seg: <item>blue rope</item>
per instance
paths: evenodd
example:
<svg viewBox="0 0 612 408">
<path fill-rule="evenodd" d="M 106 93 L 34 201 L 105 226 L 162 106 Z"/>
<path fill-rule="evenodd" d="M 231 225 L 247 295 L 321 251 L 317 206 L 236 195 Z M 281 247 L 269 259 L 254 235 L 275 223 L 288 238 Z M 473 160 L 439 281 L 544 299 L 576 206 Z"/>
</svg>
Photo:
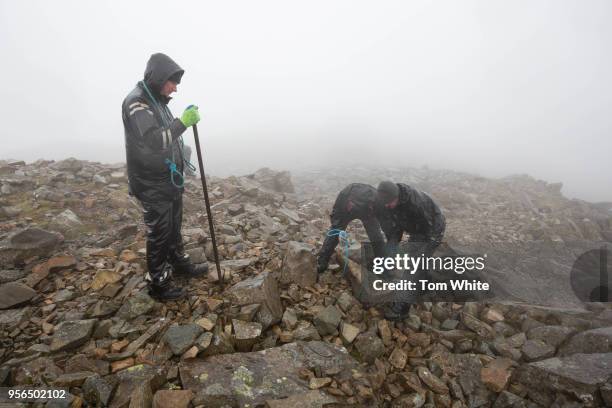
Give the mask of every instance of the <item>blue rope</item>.
<svg viewBox="0 0 612 408">
<path fill-rule="evenodd" d="M 169 168 L 171 181 L 174 186 L 181 189 L 184 185 L 184 176 L 177 170 L 177 166 L 175 162 L 174 149 L 171 148 L 171 160 L 167 158 L 165 161 Z M 144 81 L 140 81 L 147 94 L 156 108 L 160 113 L 165 126 L 170 127 L 171 115 L 165 106 L 165 110 L 153 95 Z M 185 166 L 187 166 L 191 171 L 195 172 L 196 168 L 189 160 L 185 159 L 183 152 L 184 146 L 184 142 L 181 134 L 178 138 L 180 145 L 181 158 Z M 174 179 L 175 175 L 180 176 L 180 185 L 177 185 Z"/>
<path fill-rule="evenodd" d="M 165 159 L 165 162 L 169 168 L 171 181 L 174 186 L 178 188 L 182 188 L 184 185 L 184 179 L 182 174 L 177 170 L 176 163 L 175 163 L 168 159 Z M 177 184 L 174 178 L 177 174 L 180 179 L 180 184 Z"/>
<path fill-rule="evenodd" d="M 331 237 L 334 236 L 338 236 L 344 247 L 344 251 L 346 260 L 345 259 L 343 270 L 343 275 L 347 274 L 346 273 L 346 269 L 348 265 L 349 254 L 350 244 L 350 240 L 348 234 L 345 230 L 337 229 L 331 229 L 327 232 L 327 236 Z"/>
</svg>

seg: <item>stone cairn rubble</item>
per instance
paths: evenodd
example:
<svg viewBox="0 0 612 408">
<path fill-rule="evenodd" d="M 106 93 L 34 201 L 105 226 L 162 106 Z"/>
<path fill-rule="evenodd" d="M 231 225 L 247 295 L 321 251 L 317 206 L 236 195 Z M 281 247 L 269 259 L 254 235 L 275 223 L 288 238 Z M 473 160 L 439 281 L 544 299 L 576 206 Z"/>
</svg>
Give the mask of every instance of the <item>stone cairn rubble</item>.
<svg viewBox="0 0 612 408">
<path fill-rule="evenodd" d="M 612 221 L 609 203 L 595 204 L 564 198 L 558 186 L 523 176 L 493 180 L 456 172 L 421 169 L 369 169 L 303 171 L 293 175 L 264 168 L 248 176 L 209 180 L 225 286 L 221 290 L 212 261 L 209 277 L 178 282 L 188 289 L 187 300 L 159 303 L 148 297 L 145 286 L 145 240 L 139 203 L 127 194 L 126 167 L 69 159 L 61 161 L 0 161 L 0 386 L 62 387 L 69 390 L 69 399 L 32 404 L 38 407 L 388 407 L 584 407 L 612 406 L 612 309 L 609 304 L 591 303 L 575 308 L 548 307 L 517 302 L 489 303 L 426 302 L 413 305 L 406 319 L 398 323 L 385 320 L 380 309 L 358 303 L 342 275 L 341 256 L 335 255 L 328 271 L 317 277 L 314 259 L 329 223 L 328 216 L 337 192 L 352 180 L 373 183 L 389 178 L 428 190 L 447 214 L 447 239 L 475 244 L 493 240 L 518 243 L 539 240 L 561 243 L 573 240 L 612 241 Z M 187 178 L 183 233 L 188 253 L 196 263 L 213 259 L 198 179 Z M 357 242 L 366 235 L 357 221 L 348 231 Z"/>
</svg>

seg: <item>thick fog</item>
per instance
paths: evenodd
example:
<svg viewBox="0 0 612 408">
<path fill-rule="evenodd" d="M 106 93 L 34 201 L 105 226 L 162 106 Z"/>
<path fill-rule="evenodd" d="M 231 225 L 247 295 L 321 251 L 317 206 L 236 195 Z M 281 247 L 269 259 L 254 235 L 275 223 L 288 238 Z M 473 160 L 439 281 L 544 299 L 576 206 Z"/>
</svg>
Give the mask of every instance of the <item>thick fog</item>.
<svg viewBox="0 0 612 408">
<path fill-rule="evenodd" d="M 595 201 L 612 199 L 612 57 L 612 3 L 606 0 L 452 1 L 161 1 L 92 2 L 76 1 L 0 1 L 1 142 L 0 157 L 26 160 L 76 158 L 105 162 L 125 161 L 121 101 L 142 77 L 147 60 L 152 52 L 166 52 L 187 71 L 170 106 L 177 117 L 188 104 L 197 103 L 203 116 L 199 126 L 208 173 L 219 175 L 243 173 L 265 166 L 281 169 L 362 163 L 395 166 L 422 166 L 468 171 L 495 177 L 524 172 L 551 182 L 563 181 L 565 195 Z M 184 135 L 187 144 L 194 144 L 190 130 Z"/>
</svg>

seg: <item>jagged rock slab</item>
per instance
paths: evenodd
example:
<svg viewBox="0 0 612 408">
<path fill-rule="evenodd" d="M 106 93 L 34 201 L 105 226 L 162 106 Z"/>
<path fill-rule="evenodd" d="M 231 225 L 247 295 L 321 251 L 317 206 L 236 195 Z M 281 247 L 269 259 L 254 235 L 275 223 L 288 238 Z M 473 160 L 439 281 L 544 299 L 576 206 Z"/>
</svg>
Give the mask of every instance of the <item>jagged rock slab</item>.
<svg viewBox="0 0 612 408">
<path fill-rule="evenodd" d="M 482 381 L 481 377 L 483 366 L 478 355 L 465 353 L 466 354 L 454 354 L 444 355 L 444 360 L 435 360 L 439 364 L 448 364 L 446 369 L 456 376 L 457 381 L 463 392 L 466 397 L 468 406 L 485 406 L 494 394 L 490 391 Z"/>
<path fill-rule="evenodd" d="M 153 393 L 158 390 L 165 381 L 166 377 L 166 371 L 160 367 L 155 367 L 144 364 L 133 366 L 118 372 L 117 375 L 118 386 L 110 405 L 111 408 L 122 408 L 130 406 L 142 406 L 134 404 L 134 399 L 142 400 L 153 399 Z M 143 397 L 142 393 L 148 394 Z M 147 406 L 151 406 L 150 402 Z"/>
<path fill-rule="evenodd" d="M 64 238 L 61 234 L 47 231 L 39 228 L 26 228 L 15 233 L 8 237 L 6 241 L 0 244 L 0 265 L 7 265 L 21 262 L 26 259 L 35 256 L 43 257 L 50 254 L 57 246 L 63 242 Z"/>
<path fill-rule="evenodd" d="M 32 309 L 29 307 L 25 307 L 20 309 L 12 309 L 0 312 L 0 326 L 5 325 L 11 327 L 20 324 L 29 319 L 32 313 Z"/>
<path fill-rule="evenodd" d="M 127 320 L 130 320 L 143 315 L 147 314 L 155 305 L 155 301 L 147 294 L 143 292 L 140 292 L 133 296 L 132 296 L 125 301 L 119 310 L 117 314 L 118 316 Z"/>
<path fill-rule="evenodd" d="M 198 337 L 204 330 L 202 327 L 194 323 L 181 325 L 173 325 L 167 330 L 163 338 L 164 342 L 170 347 L 174 355 L 181 355 L 193 345 Z"/>
<path fill-rule="evenodd" d="M 37 385 L 46 382 L 53 381 L 62 374 L 62 370 L 57 366 L 51 358 L 45 357 L 33 358 L 29 361 L 22 361 L 18 364 L 15 364 L 16 368 L 14 373 L 13 382 L 16 385 L 26 385 L 24 384 Z M 5 363 L 10 365 L 10 362 Z"/>
<path fill-rule="evenodd" d="M 67 238 L 78 238 L 81 232 L 80 229 L 84 225 L 77 215 L 70 209 L 67 209 L 62 212 L 54 217 L 51 221 L 49 225 L 49 229 L 55 230 L 63 234 Z"/>
<path fill-rule="evenodd" d="M 252 347 L 259 338 L 261 334 L 262 330 L 262 324 L 255 322 L 247 322 L 235 319 L 233 319 L 232 323 L 234 331 L 234 341 L 237 349 L 241 351 L 250 351 Z"/>
<path fill-rule="evenodd" d="M 63 322 L 55 328 L 55 332 L 49 349 L 53 352 L 66 350 L 75 348 L 85 343 L 90 338 L 97 320 L 95 319 L 88 319 L 90 320 L 67 321 Z"/>
<path fill-rule="evenodd" d="M 94 406 L 108 406 L 110 400 L 114 389 L 114 384 L 110 383 L 98 375 L 93 375 L 86 379 L 82 387 L 84 399 Z"/>
<path fill-rule="evenodd" d="M 370 332 L 366 332 L 358 335 L 355 341 L 355 349 L 360 359 L 365 362 L 369 364 L 374 363 L 375 359 L 383 355 L 385 351 L 384 345 L 382 341 L 375 333 Z"/>
<path fill-rule="evenodd" d="M 557 326 L 541 326 L 530 329 L 527 333 L 527 337 L 531 340 L 541 340 L 546 343 L 556 348 L 566 340 L 568 336 L 572 335 L 576 331 L 573 327 Z"/>
<path fill-rule="evenodd" d="M 313 322 L 315 326 L 319 332 L 321 336 L 332 334 L 337 334 L 337 328 L 340 323 L 342 316 L 340 312 L 337 307 L 333 305 L 329 305 L 314 316 Z"/>
<path fill-rule="evenodd" d="M 196 359 L 180 363 L 180 377 L 184 388 L 193 391 L 195 396 L 192 404 L 210 407 L 235 406 L 258 406 L 264 404 L 269 400 L 277 400 L 309 391 L 309 383 L 298 376 L 300 368 L 319 369 L 323 374 L 345 376 L 349 377 L 358 364 L 342 347 L 318 341 L 297 342 L 256 352 L 219 355 L 204 359 Z"/>
<path fill-rule="evenodd" d="M 169 323 L 168 319 L 162 318 L 153 325 L 148 328 L 142 335 L 128 345 L 125 350 L 120 353 L 109 353 L 105 355 L 105 358 L 110 361 L 116 361 L 125 359 L 130 357 L 141 347 L 154 336 L 163 330 Z"/>
<path fill-rule="evenodd" d="M 528 405 L 526 401 L 522 398 L 514 394 L 507 391 L 502 391 L 499 395 L 494 404 L 492 408 L 532 408 L 536 406 L 532 404 Z"/>
<path fill-rule="evenodd" d="M 267 403 L 266 408 L 283 408 L 287 407 L 296 408 L 322 408 L 328 406 L 331 404 L 337 403 L 337 399 L 330 395 L 318 390 L 313 390 L 307 392 L 294 395 L 287 398 L 276 400 L 268 400 Z"/>
<path fill-rule="evenodd" d="M 316 261 L 312 246 L 308 244 L 294 241 L 290 241 L 287 245 L 287 247 L 283 261 L 280 277 L 281 283 L 286 284 L 295 283 L 301 286 L 313 286 L 317 281 Z"/>
<path fill-rule="evenodd" d="M 605 327 L 602 328 L 584 331 L 573 336 L 560 348 L 559 353 L 560 356 L 565 356 L 578 353 L 607 353 L 612 352 L 612 327 Z"/>
<path fill-rule="evenodd" d="M 177 408 L 187 408 L 193 396 L 191 391 L 185 390 L 160 390 L 155 393 L 153 401 L 153 408 L 164 408 L 168 407 Z"/>
<path fill-rule="evenodd" d="M 50 167 L 56 170 L 72 172 L 76 173 L 83 168 L 83 161 L 77 159 L 72 157 L 53 163 Z"/>
<path fill-rule="evenodd" d="M 228 269 L 234 272 L 242 271 L 243 270 L 254 263 L 258 259 L 253 257 L 254 258 L 239 259 L 231 260 L 227 260 L 220 262 L 220 266 L 224 269 Z"/>
<path fill-rule="evenodd" d="M 246 279 L 232 286 L 228 291 L 229 297 L 233 303 L 239 306 L 254 304 L 261 304 L 262 306 L 257 313 L 257 321 L 261 323 L 263 331 L 272 324 L 279 322 L 282 318 L 283 312 L 277 281 L 269 272 L 264 272 L 252 278 Z"/>
<path fill-rule="evenodd" d="M 603 386 L 612 374 L 612 353 L 597 353 L 593 354 L 576 354 L 566 357 L 556 357 L 523 365 L 517 370 L 516 379 L 527 388 L 529 397 L 543 406 L 549 406 L 553 401 L 554 396 L 559 393 L 568 395 L 588 407 L 603 406 L 599 396 L 599 388 Z"/>
<path fill-rule="evenodd" d="M 0 273 L 0 284 L 2 284 L 15 281 L 22 278 L 27 274 L 24 270 L 13 269 L 11 270 L 1 270 Z"/>
<path fill-rule="evenodd" d="M 275 171 L 268 168 L 261 168 L 251 175 L 246 177 L 254 179 L 265 188 L 281 193 L 292 193 L 296 191 L 291 180 L 291 173 L 287 171 Z"/>
<path fill-rule="evenodd" d="M 530 362 L 533 361 L 540 360 L 554 356 L 555 352 L 555 348 L 547 344 L 540 340 L 527 340 L 524 344 L 521 349 L 522 355 L 525 360 Z"/>
</svg>

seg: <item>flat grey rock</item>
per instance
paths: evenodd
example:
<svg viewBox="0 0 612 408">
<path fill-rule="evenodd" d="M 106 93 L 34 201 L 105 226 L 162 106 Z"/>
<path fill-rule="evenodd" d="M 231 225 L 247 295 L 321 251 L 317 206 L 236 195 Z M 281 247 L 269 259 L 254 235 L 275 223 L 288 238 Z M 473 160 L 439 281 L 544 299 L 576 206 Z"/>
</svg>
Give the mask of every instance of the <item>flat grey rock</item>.
<svg viewBox="0 0 612 408">
<path fill-rule="evenodd" d="M 0 286 L 0 309 L 7 309 L 19 306 L 28 302 L 38 293 L 29 287 L 23 284 L 15 282 L 11 282 L 1 285 Z"/>
<path fill-rule="evenodd" d="M 180 377 L 184 388 L 193 391 L 195 396 L 192 404 L 210 407 L 235 406 L 262 406 L 269 400 L 276 400 L 311 391 L 307 381 L 299 378 L 299 369 L 304 368 L 321 370 L 322 374 L 350 377 L 352 369 L 357 367 L 357 363 L 344 348 L 323 342 L 315 341 L 311 342 L 297 342 L 256 352 L 218 355 L 203 359 L 194 359 L 180 363 Z"/>
</svg>

